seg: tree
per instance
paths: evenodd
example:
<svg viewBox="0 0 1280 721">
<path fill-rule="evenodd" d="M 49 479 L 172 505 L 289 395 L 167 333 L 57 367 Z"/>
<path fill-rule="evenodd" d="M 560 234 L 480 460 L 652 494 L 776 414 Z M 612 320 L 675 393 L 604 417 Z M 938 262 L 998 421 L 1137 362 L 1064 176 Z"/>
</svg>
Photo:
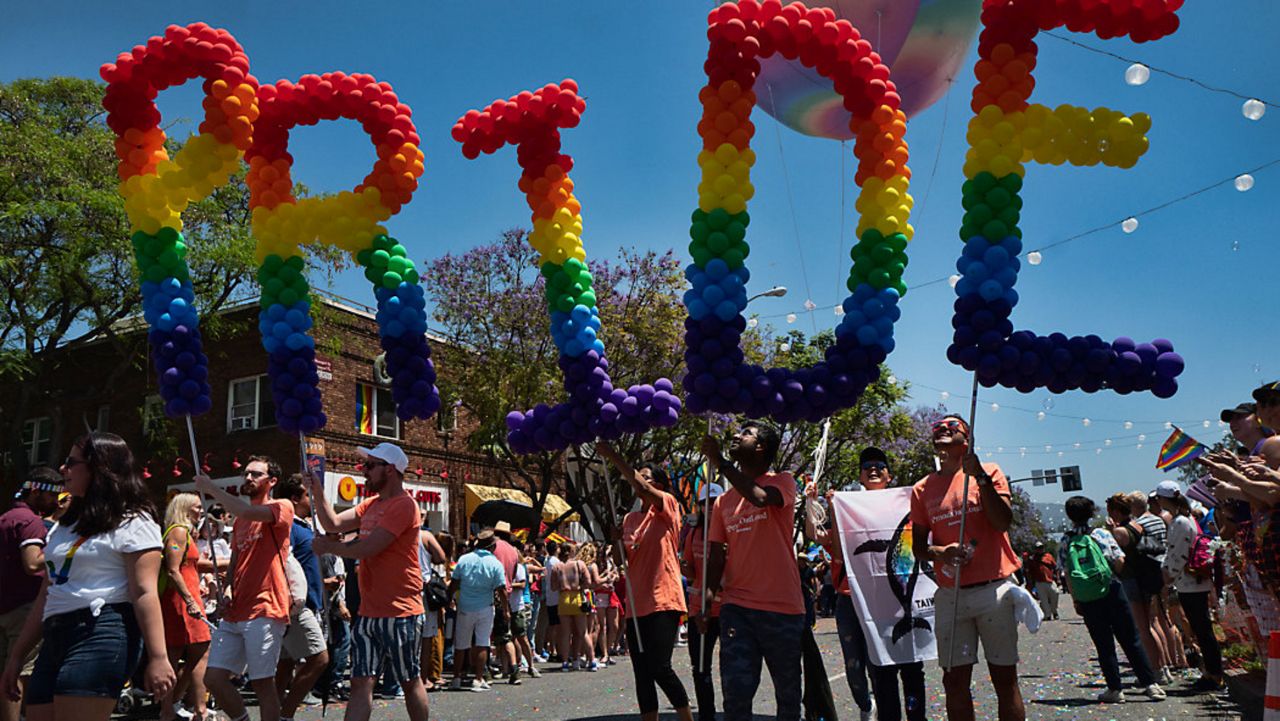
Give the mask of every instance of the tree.
<svg viewBox="0 0 1280 721">
<path fill-rule="evenodd" d="M 0 86 L 0 381 L 17 391 L 3 399 L 0 411 L 0 437 L 5 438 L 5 485 L 12 486 L 23 476 L 27 460 L 21 441 L 24 420 L 38 410 L 59 420 L 58 404 L 69 399 L 51 396 L 47 380 L 67 371 L 58 352 L 63 347 L 98 341 L 107 343 L 118 361 L 91 374 L 80 373 L 79 395 L 90 399 L 117 381 L 129 368 L 148 365 L 145 334 L 140 323 L 141 299 L 117 171 L 113 132 L 104 123 L 103 83 L 79 78 L 22 79 Z M 248 194 L 242 167 L 229 184 L 215 190 L 209 198 L 195 204 L 183 215 L 192 277 L 206 335 L 216 340 L 219 308 L 257 294 Z M 62 429 L 55 420 L 53 448 L 65 448 L 66 435 L 76 435 L 78 426 Z M 326 262 L 317 265 L 333 269 L 334 253 L 322 250 Z M 181 146 L 170 142 L 170 157 Z"/>
<path fill-rule="evenodd" d="M 497 241 L 459 254 L 447 254 L 428 263 L 430 271 L 423 274 L 425 288 L 434 305 L 434 318 L 451 342 L 435 350 L 447 372 L 440 376 L 442 398 L 466 409 L 479 423 L 479 429 L 468 437 L 473 450 L 484 452 L 507 463 L 509 485 L 526 491 L 540 513 L 558 478 L 565 479 L 565 452 L 544 452 L 521 456 L 513 453 L 506 441 L 505 415 L 513 410 L 525 410 L 539 403 L 555 404 L 564 400 L 563 381 L 557 363 L 558 351 L 550 335 L 544 295 L 544 279 L 538 271 L 538 254 L 527 243 L 528 230 L 514 229 L 503 232 Z M 590 261 L 613 386 L 622 387 L 666 377 L 678 381 L 682 366 L 683 307 L 679 297 L 685 283 L 680 265 L 672 253 L 622 251 L 616 261 Z M 587 509 L 607 526 L 603 486 L 592 485 L 579 464 L 580 475 L 566 483 L 566 500 L 577 510 Z M 658 435 L 644 434 L 618 442 L 627 457 L 640 458 Z M 589 465 L 592 453 L 581 453 Z"/>
<path fill-rule="evenodd" d="M 1013 515 L 1009 530 L 1010 541 L 1013 548 L 1019 554 L 1031 551 L 1037 542 L 1048 541 L 1047 534 L 1038 509 L 1027 492 L 1021 488 L 1013 485 L 1011 500 Z"/>
<path fill-rule="evenodd" d="M 1203 467 L 1193 461 L 1177 467 L 1177 480 L 1183 485 L 1188 487 L 1203 477 L 1207 475 Z M 1223 451 L 1233 453 L 1247 452 L 1228 430 L 1215 442 L 1208 446 L 1212 452 Z"/>
</svg>

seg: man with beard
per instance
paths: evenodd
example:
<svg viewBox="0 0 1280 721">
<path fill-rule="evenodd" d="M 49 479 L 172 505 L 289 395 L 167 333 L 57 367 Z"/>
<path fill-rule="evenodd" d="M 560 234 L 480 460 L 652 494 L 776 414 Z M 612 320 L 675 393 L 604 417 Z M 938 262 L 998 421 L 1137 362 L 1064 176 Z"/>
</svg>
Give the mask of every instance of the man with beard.
<svg viewBox="0 0 1280 721">
<path fill-rule="evenodd" d="M 269 498 L 271 491 L 282 476 L 281 467 L 267 456 L 251 456 L 245 466 L 239 496 L 232 495 L 218 486 L 205 474 L 194 477 L 197 491 L 213 498 L 235 517 L 232 529 L 231 598 L 213 635 L 205 683 L 221 707 L 233 721 L 246 721 L 249 716 L 232 676 L 246 673 L 259 704 L 261 721 L 279 721 L 281 709 L 275 681 L 275 675 L 292 604 L 285 566 L 294 514 L 293 504 L 287 500 Z"/>
<path fill-rule="evenodd" d="M 702 451 L 710 464 L 734 486 L 718 500 L 709 528 L 710 552 L 707 574 L 707 591 L 720 596 L 721 674 L 725 719 L 751 718 L 753 699 L 759 684 L 762 661 L 767 665 L 775 691 L 778 720 L 793 721 L 800 719 L 801 693 L 801 646 L 805 620 L 805 609 L 793 541 L 796 486 L 791 474 L 770 472 L 780 444 L 780 435 L 774 427 L 752 420 L 735 435 L 730 449 L 731 461 L 722 457 L 720 443 L 709 435 L 703 439 Z"/>
<path fill-rule="evenodd" d="M 353 662 L 350 699 L 344 718 L 348 721 L 368 721 L 372 707 L 374 684 L 381 677 L 384 659 L 389 660 L 393 675 L 404 690 L 407 710 L 411 721 L 428 720 L 428 697 L 419 671 L 424 608 L 422 601 L 423 586 L 419 558 L 421 515 L 417 504 L 403 489 L 403 474 L 409 463 L 406 454 L 395 444 L 382 443 L 372 448 L 357 448 L 362 457 L 366 491 L 375 495 L 338 515 L 324 495 L 322 478 L 311 476 L 311 494 L 320 525 L 330 533 L 343 534 L 359 531 L 358 539 L 345 542 L 332 537 L 316 537 L 312 550 L 360 560 L 357 571 L 360 605 L 352 628 Z"/>
<path fill-rule="evenodd" d="M 0 659 L 7 659 L 11 648 L 16 643 L 27 616 L 44 582 L 44 549 L 47 530 L 42 518 L 53 513 L 58 507 L 57 499 L 64 486 L 62 476 L 51 468 L 41 467 L 32 470 L 17 496 L 12 508 L 0 516 L 0 587 L 5 591 L 0 597 Z M 0 697 L 0 721 L 19 721 L 20 701 Z M 19 679 L 25 694 L 25 685 L 32 672 L 39 649 L 37 644 L 24 661 Z"/>
<path fill-rule="evenodd" d="M 937 649 L 943 673 L 948 718 L 952 721 L 974 721 L 975 711 L 970 682 L 980 640 L 998 699 L 999 721 L 1023 721 L 1026 714 L 1017 679 L 1018 652 L 1013 573 L 1021 566 L 1007 534 L 1012 518 L 1011 489 L 1002 471 L 994 464 L 982 464 L 970 448 L 970 428 L 959 416 L 947 415 L 932 425 L 933 443 L 941 468 L 913 485 L 910 516 L 913 527 L 913 551 L 918 561 L 933 562 L 939 589 L 935 596 Z M 960 537 L 961 516 L 966 516 L 965 537 Z M 969 494 L 965 499 L 966 475 Z"/>
</svg>

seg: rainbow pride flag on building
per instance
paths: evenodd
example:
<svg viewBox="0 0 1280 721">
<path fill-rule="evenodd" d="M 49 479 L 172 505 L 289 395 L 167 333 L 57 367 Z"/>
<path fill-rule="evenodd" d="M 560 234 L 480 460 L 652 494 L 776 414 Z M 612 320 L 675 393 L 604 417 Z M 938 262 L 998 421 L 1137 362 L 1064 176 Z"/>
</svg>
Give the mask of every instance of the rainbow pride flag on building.
<svg viewBox="0 0 1280 721">
<path fill-rule="evenodd" d="M 1200 443 L 1174 425 L 1172 433 L 1163 445 L 1156 463 L 1156 468 L 1163 471 L 1169 470 L 1185 463 L 1209 451 L 1209 448 Z"/>
<path fill-rule="evenodd" d="M 361 434 L 370 435 L 375 435 L 374 416 L 374 386 L 363 384 L 357 384 L 356 405 L 356 428 Z"/>
</svg>

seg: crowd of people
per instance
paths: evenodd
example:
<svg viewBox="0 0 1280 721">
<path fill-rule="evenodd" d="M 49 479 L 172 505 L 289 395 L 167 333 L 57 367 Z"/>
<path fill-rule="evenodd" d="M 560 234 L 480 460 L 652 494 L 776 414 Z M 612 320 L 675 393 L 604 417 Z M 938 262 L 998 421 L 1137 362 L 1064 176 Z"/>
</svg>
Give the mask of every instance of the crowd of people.
<svg viewBox="0 0 1280 721">
<path fill-rule="evenodd" d="M 877 665 L 852 596 L 837 515 L 805 512 L 801 547 L 796 542 L 797 506 L 823 506 L 812 484 L 800 495 L 792 475 L 774 467 L 781 436 L 767 423 L 746 421 L 734 435 L 727 454 L 710 435 L 700 448 L 720 483 L 704 483 L 692 515 L 684 516 L 670 480 L 658 464 L 634 465 L 603 441 L 596 446 L 637 498 L 637 508 L 614 522 L 610 542 L 519 537 L 503 522 L 461 539 L 423 527 L 421 511 L 402 486 L 408 458 L 394 443 L 361 450 L 368 497 L 353 508 L 336 511 L 315 476 L 287 475 L 271 457 L 250 457 L 237 495 L 198 474 L 195 492 L 173 494 L 163 512 L 154 505 L 123 439 L 97 431 L 76 440 L 60 470 L 34 469 L 0 525 L 0 650 L 5 660 L 0 721 L 71 721 L 105 721 L 125 686 L 147 691 L 157 701 L 161 721 L 208 718 L 212 703 L 233 721 L 248 720 L 244 692 L 251 689 L 262 721 L 291 720 L 303 705 L 344 700 L 347 721 L 368 721 L 375 695 L 401 700 L 413 721 L 427 720 L 430 691 L 484 691 L 543 677 L 542 670 L 594 672 L 622 662 L 630 664 L 640 718 L 657 719 L 661 694 L 681 719 L 736 719 L 749 718 L 764 667 L 771 676 L 778 719 L 801 718 L 804 648 L 812 642 L 815 611 L 834 615 L 850 691 L 862 718 L 923 720 L 927 713 L 924 661 Z M 931 427 L 939 469 L 910 486 L 911 555 L 937 581 L 932 627 L 949 720 L 975 719 L 972 672 L 982 648 L 1002 721 L 1026 718 L 1018 671 L 1019 622 L 1033 593 L 1044 620 L 1058 619 L 1061 587 L 1086 626 L 1106 682 L 1102 703 L 1123 703 L 1126 689 L 1115 646 L 1124 650 L 1136 682 L 1128 692 L 1162 701 L 1166 686 L 1185 680 L 1194 691 L 1217 692 L 1224 684 L 1222 651 L 1213 626 L 1243 616 L 1255 643 L 1280 626 L 1280 552 L 1276 543 L 1280 466 L 1280 383 L 1221 415 L 1242 448 L 1209 453 L 1196 460 L 1207 476 L 1190 488 L 1165 480 L 1152 491 L 1114 494 L 1102 505 L 1078 495 L 1065 504 L 1072 530 L 1019 556 L 1009 540 L 1013 511 L 1009 481 L 998 466 L 978 461 L 965 419 L 946 415 Z M 868 494 L 899 485 L 884 451 L 866 447 L 859 456 L 859 486 Z M 688 645 L 693 698 L 671 662 L 678 645 Z M 821 547 L 824 559 L 816 570 L 799 551 L 809 541 Z M 718 667 L 722 699 L 712 682 Z"/>
</svg>

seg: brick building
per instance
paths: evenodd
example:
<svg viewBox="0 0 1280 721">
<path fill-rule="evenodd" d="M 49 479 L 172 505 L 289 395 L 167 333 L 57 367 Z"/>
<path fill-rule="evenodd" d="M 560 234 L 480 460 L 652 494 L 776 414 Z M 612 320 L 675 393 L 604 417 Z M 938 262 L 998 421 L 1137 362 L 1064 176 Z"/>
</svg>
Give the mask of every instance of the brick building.
<svg viewBox="0 0 1280 721">
<path fill-rule="evenodd" d="M 511 488 L 501 465 L 487 456 L 468 451 L 466 439 L 479 425 L 466 411 L 447 403 L 433 419 L 402 422 L 396 418 L 378 341 L 373 309 L 331 296 L 317 293 L 314 333 L 327 426 L 307 438 L 308 452 L 323 458 L 327 496 L 340 508 L 356 503 L 365 495 L 356 447 L 391 441 L 401 446 L 410 460 L 404 483 L 419 504 L 430 528 L 467 535 L 466 519 L 478 502 L 499 497 L 528 498 Z M 119 365 L 118 351 L 105 341 L 65 349 L 56 376 L 42 381 L 45 400 L 23 423 L 23 440 L 29 463 L 57 465 L 73 440 L 89 426 L 121 435 L 130 444 L 156 496 L 191 488 L 193 472 L 185 421 L 165 419 L 150 364 L 139 361 L 108 388 L 94 387 L 95 372 Z M 210 477 L 232 489 L 239 486 L 239 468 L 251 454 L 273 456 L 288 474 L 299 469 L 302 456 L 298 437 L 283 433 L 276 427 L 265 353 L 259 340 L 257 301 L 230 306 L 220 314 L 216 341 L 207 342 L 213 409 L 193 421 L 202 464 Z M 569 508 L 560 496 L 549 496 L 543 517 L 553 517 Z M 439 376 L 448 376 L 437 355 L 434 359 Z M 428 333 L 429 341 L 437 347 L 446 340 Z"/>
</svg>

